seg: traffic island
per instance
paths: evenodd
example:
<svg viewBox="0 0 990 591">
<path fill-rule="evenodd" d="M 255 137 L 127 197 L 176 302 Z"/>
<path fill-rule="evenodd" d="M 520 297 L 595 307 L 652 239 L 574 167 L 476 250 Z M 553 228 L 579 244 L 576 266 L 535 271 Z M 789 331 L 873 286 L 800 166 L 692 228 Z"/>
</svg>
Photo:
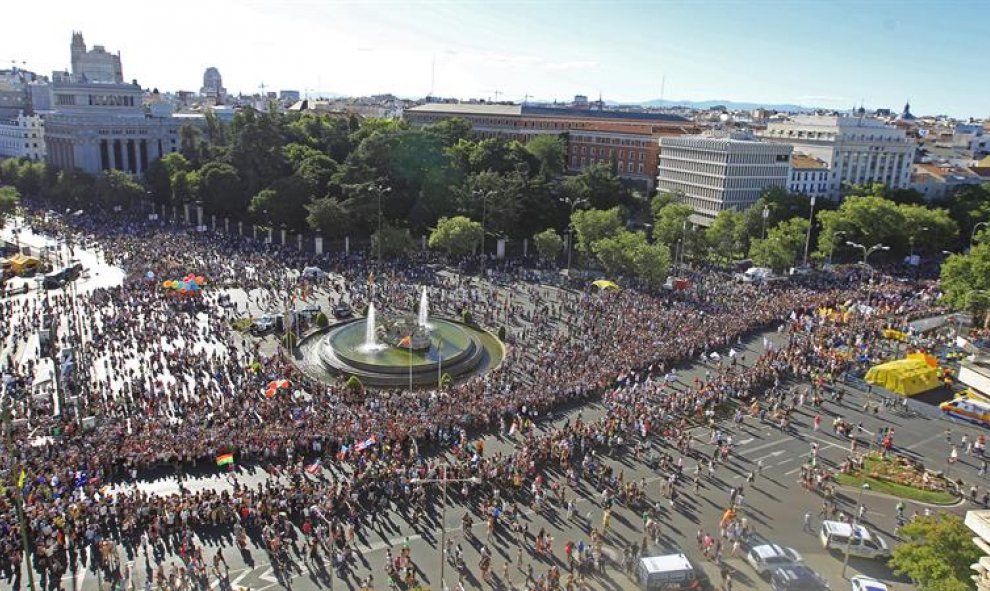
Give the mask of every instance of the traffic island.
<svg viewBox="0 0 990 591">
<path fill-rule="evenodd" d="M 942 473 L 925 469 L 922 464 L 900 456 L 889 454 L 885 456 L 875 453 L 870 453 L 858 460 L 843 465 L 841 471 L 835 475 L 835 481 L 842 486 L 858 487 L 865 483 L 868 489 L 874 492 L 893 496 L 907 500 L 936 505 L 951 505 L 960 501 L 957 486 Z"/>
</svg>

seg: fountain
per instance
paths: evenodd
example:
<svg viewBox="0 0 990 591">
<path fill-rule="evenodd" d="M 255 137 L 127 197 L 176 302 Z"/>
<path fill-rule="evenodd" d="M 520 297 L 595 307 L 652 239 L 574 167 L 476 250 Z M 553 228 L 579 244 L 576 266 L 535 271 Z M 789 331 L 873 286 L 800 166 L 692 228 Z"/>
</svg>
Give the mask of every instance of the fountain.
<svg viewBox="0 0 990 591">
<path fill-rule="evenodd" d="M 428 322 L 428 315 L 429 311 L 428 304 L 427 288 L 423 286 L 419 305 L 418 320 L 418 326 L 429 329 L 431 327 Z"/>
<path fill-rule="evenodd" d="M 365 322 L 365 333 L 364 342 L 357 349 L 363 353 L 373 353 L 385 349 L 386 345 L 377 343 L 376 336 L 376 316 L 374 304 L 372 301 L 368 307 L 367 316 Z"/>
<path fill-rule="evenodd" d="M 312 370 L 314 377 L 325 378 L 325 372 L 341 377 L 356 376 L 366 385 L 390 386 L 427 385 L 436 384 L 444 373 L 456 378 L 484 372 L 497 365 L 505 355 L 501 343 L 490 333 L 457 321 L 437 317 L 429 318 L 428 293 L 423 288 L 418 309 L 409 314 L 380 320 L 373 304 L 369 304 L 366 318 L 343 322 L 301 344 L 304 354 L 316 363 L 305 365 Z"/>
</svg>

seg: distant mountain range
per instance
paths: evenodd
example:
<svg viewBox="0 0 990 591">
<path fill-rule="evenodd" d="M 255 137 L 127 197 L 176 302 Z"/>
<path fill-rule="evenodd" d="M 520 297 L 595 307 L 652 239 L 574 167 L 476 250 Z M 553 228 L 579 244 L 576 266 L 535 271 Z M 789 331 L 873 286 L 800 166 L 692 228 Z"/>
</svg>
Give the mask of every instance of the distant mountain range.
<svg viewBox="0 0 990 591">
<path fill-rule="evenodd" d="M 725 100 L 683 101 L 655 99 L 638 104 L 644 107 L 684 107 L 701 110 L 709 109 L 716 106 L 723 106 L 729 110 L 750 110 L 760 108 L 771 110 L 793 112 L 802 112 L 813 111 L 817 108 L 792 104 L 772 104 L 749 102 L 740 102 Z M 627 103 L 610 103 L 606 100 L 606 104 L 618 105 Z"/>
</svg>

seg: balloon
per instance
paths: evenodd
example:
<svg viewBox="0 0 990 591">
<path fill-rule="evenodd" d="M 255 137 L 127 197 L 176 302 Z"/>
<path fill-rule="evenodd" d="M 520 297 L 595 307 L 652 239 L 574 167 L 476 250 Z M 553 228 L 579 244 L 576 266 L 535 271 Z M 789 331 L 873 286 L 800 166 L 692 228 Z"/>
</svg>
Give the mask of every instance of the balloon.
<svg viewBox="0 0 990 591">
<path fill-rule="evenodd" d="M 188 293 L 187 289 L 183 288 L 182 287 L 179 291 L 179 292 L 181 295 L 185 295 Z"/>
<path fill-rule="evenodd" d="M 204 276 L 198 276 L 195 278 L 195 282 L 200 285 L 205 285 L 206 281 Z"/>
<path fill-rule="evenodd" d="M 162 287 L 167 289 L 171 287 L 171 281 L 170 281 L 167 280 L 162 283 Z"/>
</svg>

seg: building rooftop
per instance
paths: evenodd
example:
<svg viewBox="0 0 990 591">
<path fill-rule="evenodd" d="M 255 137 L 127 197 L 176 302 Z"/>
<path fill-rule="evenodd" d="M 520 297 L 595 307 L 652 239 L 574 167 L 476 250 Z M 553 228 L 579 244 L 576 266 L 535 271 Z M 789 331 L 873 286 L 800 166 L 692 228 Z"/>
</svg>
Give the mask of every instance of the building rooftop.
<svg viewBox="0 0 990 591">
<path fill-rule="evenodd" d="M 827 164 L 823 161 L 814 157 L 796 151 L 791 157 L 792 167 L 796 169 L 823 169 L 827 168 Z"/>
<path fill-rule="evenodd" d="M 639 121 L 650 122 L 668 122 L 687 123 L 687 119 L 677 115 L 631 111 L 622 111 L 545 107 L 510 104 L 454 103 L 427 103 L 406 110 L 416 113 L 428 113 L 476 115 L 550 117 L 563 118 Z"/>
</svg>

